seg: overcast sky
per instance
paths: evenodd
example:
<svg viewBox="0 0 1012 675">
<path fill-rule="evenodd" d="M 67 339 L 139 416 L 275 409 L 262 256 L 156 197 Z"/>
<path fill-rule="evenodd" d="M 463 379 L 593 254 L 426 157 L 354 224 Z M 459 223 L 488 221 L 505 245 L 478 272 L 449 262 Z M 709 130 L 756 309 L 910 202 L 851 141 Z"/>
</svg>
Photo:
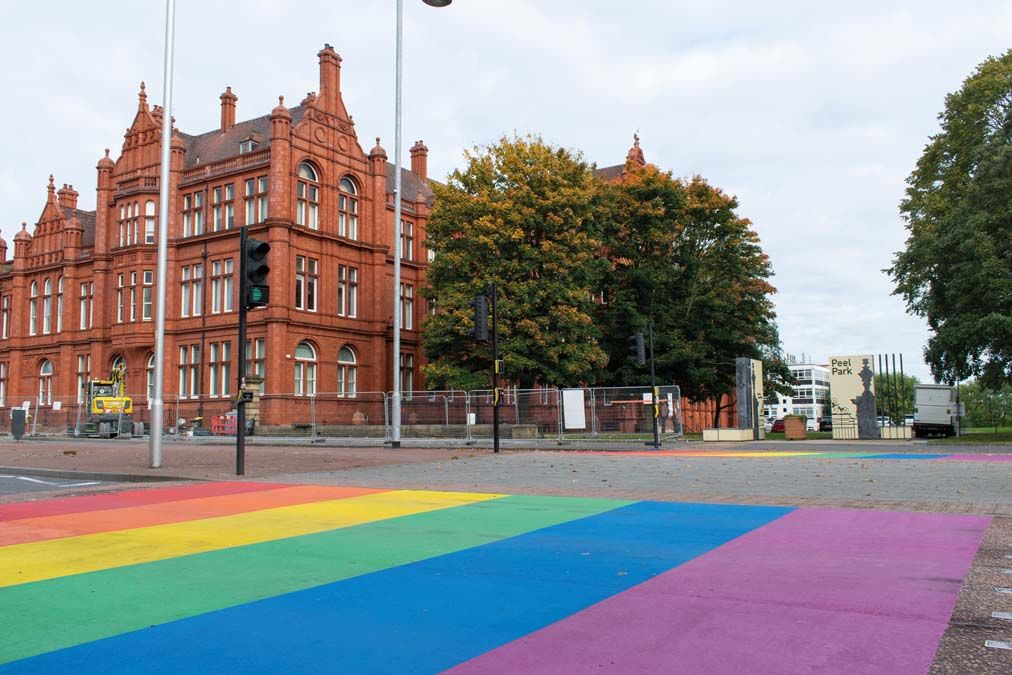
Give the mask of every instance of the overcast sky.
<svg viewBox="0 0 1012 675">
<path fill-rule="evenodd" d="M 493 142 L 503 133 L 536 132 L 556 144 L 580 150 L 599 167 L 621 163 L 638 129 L 647 160 L 682 177 L 698 173 L 740 199 L 740 214 L 751 218 L 774 265 L 778 317 L 785 350 L 823 360 L 834 354 L 903 352 L 908 371 L 928 379 L 921 352 L 928 333 L 923 321 L 908 316 L 882 271 L 906 237 L 897 209 L 907 177 L 937 123 L 944 101 L 984 58 L 1012 48 L 1012 2 L 879 2 L 817 3 L 648 0 L 456 0 L 444 10 L 405 0 L 404 134 L 406 147 L 423 138 L 430 149 L 429 173 L 439 179 L 461 164 L 463 148 Z M 81 208 L 94 209 L 95 164 L 109 146 L 115 157 L 136 109 L 138 83 L 146 80 L 150 103 L 162 102 L 164 2 L 156 0 L 81 2 L 1 2 L 4 18 L 0 34 L 0 125 L 5 137 L 0 173 L 0 230 L 9 243 L 23 220 L 32 225 L 42 211 L 48 175 L 81 191 Z M 342 93 L 364 148 L 380 135 L 392 160 L 395 0 L 177 0 L 174 114 L 182 132 L 201 133 L 219 125 L 219 94 L 229 85 L 238 96 L 238 120 L 268 114 L 281 93 L 292 106 L 318 87 L 317 51 L 328 42 L 343 56 Z"/>
</svg>

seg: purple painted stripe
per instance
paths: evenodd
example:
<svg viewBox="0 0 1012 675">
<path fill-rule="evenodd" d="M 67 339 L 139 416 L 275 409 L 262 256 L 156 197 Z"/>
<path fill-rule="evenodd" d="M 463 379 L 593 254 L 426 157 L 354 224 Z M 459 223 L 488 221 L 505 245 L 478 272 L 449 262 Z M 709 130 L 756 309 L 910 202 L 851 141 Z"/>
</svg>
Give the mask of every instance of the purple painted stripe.
<svg viewBox="0 0 1012 675">
<path fill-rule="evenodd" d="M 1012 455 L 1008 454 L 954 454 L 945 458 L 945 460 L 978 461 L 976 462 L 1012 462 Z"/>
<path fill-rule="evenodd" d="M 927 672 L 939 640 L 949 620 L 962 581 L 990 521 L 989 517 L 837 510 L 798 510 L 655 578 L 541 630 L 464 663 L 451 671 L 456 675 L 513 672 L 554 674 L 562 672 L 627 673 L 678 672 L 724 674 L 790 672 L 919 674 Z"/>
</svg>

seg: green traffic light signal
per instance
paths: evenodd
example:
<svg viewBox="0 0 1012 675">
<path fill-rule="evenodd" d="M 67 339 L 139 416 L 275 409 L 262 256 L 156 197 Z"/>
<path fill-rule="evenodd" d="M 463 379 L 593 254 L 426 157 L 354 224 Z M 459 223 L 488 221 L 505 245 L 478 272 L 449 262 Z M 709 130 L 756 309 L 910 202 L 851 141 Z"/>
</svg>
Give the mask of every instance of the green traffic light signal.
<svg viewBox="0 0 1012 675">
<path fill-rule="evenodd" d="M 270 245 L 266 242 L 247 236 L 243 252 L 244 258 L 244 277 L 245 291 L 244 304 L 247 309 L 268 305 L 269 299 L 269 288 L 267 281 L 270 269 L 266 261 L 267 256 L 270 250 Z"/>
<path fill-rule="evenodd" d="M 259 286 L 254 286 L 249 289 L 249 305 L 260 305 L 267 304 L 269 297 L 269 290 L 267 287 Z"/>
</svg>

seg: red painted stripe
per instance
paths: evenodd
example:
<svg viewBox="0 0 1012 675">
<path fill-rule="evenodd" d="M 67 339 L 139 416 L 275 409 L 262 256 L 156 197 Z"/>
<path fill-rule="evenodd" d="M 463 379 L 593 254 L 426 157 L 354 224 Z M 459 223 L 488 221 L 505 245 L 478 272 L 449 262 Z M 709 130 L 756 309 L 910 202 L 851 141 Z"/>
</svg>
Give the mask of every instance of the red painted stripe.
<svg viewBox="0 0 1012 675">
<path fill-rule="evenodd" d="M 349 498 L 386 491 L 380 489 L 327 486 L 300 486 L 294 485 L 277 489 L 181 500 L 122 508 L 30 518 L 0 522 L 0 547 L 4 546 L 106 532 L 156 526 L 187 521 L 212 518 L 316 502 Z"/>
<path fill-rule="evenodd" d="M 196 498 L 276 489 L 291 486 L 285 484 L 242 482 L 213 482 L 171 487 L 125 490 L 118 492 L 60 498 L 0 505 L 0 521 L 111 509 Z"/>
</svg>

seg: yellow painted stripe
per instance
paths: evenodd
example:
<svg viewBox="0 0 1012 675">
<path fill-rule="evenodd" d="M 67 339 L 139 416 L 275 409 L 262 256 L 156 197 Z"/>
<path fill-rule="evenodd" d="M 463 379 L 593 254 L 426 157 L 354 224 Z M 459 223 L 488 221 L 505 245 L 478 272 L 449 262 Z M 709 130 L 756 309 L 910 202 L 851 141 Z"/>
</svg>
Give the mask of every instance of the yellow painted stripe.
<svg viewBox="0 0 1012 675">
<path fill-rule="evenodd" d="M 505 495 L 492 494 L 400 490 L 362 496 L 317 502 L 228 516 L 14 545 L 0 548 L 0 588 L 52 578 L 141 563 L 347 527 L 374 521 L 458 506 L 497 498 Z"/>
</svg>

